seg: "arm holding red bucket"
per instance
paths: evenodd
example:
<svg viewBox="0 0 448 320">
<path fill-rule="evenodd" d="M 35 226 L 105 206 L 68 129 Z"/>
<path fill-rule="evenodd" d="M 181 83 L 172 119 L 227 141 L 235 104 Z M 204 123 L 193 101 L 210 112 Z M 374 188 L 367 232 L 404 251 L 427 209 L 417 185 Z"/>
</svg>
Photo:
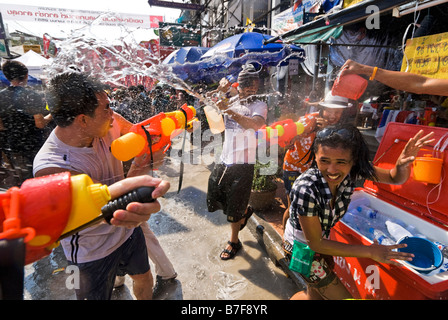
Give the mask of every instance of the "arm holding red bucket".
<svg viewBox="0 0 448 320">
<path fill-rule="evenodd" d="M 341 76 L 352 74 L 365 75 L 369 77 L 369 80 L 376 80 L 392 88 L 418 94 L 428 94 L 433 95 L 448 96 L 448 79 L 435 79 L 407 72 L 395 71 L 388 70 L 361 64 L 349 59 L 344 64 L 341 69 Z"/>
</svg>

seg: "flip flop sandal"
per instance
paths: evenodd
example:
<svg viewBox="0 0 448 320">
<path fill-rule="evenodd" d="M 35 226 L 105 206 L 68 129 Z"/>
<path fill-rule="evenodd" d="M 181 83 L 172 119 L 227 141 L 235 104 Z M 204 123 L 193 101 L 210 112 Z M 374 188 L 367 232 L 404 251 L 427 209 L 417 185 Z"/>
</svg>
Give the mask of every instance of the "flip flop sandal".
<svg viewBox="0 0 448 320">
<path fill-rule="evenodd" d="M 248 206 L 246 212 L 246 214 L 242 217 L 244 218 L 244 222 L 241 224 L 240 229 L 241 230 L 245 227 L 249 219 L 252 215 L 254 213 L 254 209 L 250 206 Z"/>
<path fill-rule="evenodd" d="M 241 241 L 238 241 L 238 243 L 235 243 L 228 241 L 228 244 L 233 248 L 230 250 L 226 249 L 226 248 L 221 252 L 220 257 L 223 260 L 228 260 L 233 258 L 236 254 L 242 247 L 242 245 Z M 227 254 L 228 255 L 224 257 L 223 254 Z"/>
</svg>

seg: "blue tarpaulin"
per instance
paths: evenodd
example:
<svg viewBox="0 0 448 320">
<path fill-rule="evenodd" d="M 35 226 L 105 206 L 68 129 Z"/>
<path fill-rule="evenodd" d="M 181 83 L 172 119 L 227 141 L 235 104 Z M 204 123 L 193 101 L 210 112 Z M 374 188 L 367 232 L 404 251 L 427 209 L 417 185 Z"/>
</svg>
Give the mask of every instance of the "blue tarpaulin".
<svg viewBox="0 0 448 320">
<path fill-rule="evenodd" d="M 178 63 L 181 64 L 188 62 L 195 62 L 199 60 L 210 48 L 204 47 L 181 47 L 181 48 L 174 51 L 164 59 L 163 63 L 166 64 Z"/>
<path fill-rule="evenodd" d="M 264 41 L 272 37 L 271 36 L 252 32 L 247 32 L 227 38 L 217 44 L 205 53 L 198 62 L 192 63 L 185 63 L 181 65 L 174 64 L 172 67 L 173 72 L 184 81 L 188 83 L 216 83 L 222 78 L 229 75 L 236 76 L 241 70 L 243 65 L 249 62 L 255 62 L 264 66 L 272 66 L 287 65 L 290 58 L 299 59 L 301 63 L 304 58 L 304 51 L 300 47 L 276 43 L 265 45 Z"/>
</svg>

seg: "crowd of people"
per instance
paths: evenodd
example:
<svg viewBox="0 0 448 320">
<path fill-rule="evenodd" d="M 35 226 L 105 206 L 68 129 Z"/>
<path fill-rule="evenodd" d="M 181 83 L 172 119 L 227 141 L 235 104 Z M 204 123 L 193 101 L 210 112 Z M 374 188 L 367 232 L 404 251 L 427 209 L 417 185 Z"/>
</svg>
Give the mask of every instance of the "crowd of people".
<svg viewBox="0 0 448 320">
<path fill-rule="evenodd" d="M 148 118 L 161 112 L 169 112 L 177 110 L 185 103 L 191 105 L 194 103 L 192 98 L 183 90 L 178 90 L 166 85 L 158 85 L 148 91 L 146 89 L 143 85 L 133 85 L 126 88 L 116 88 L 111 91 L 111 106 L 113 110 L 123 116 L 129 121 L 133 123 L 138 123 Z"/>
<path fill-rule="evenodd" d="M 28 71 L 21 62 L 7 61 L 1 68 L 12 85 L 0 92 L 0 126 L 2 150 L 12 165 L 26 168 L 22 179 L 68 171 L 74 175 L 83 173 L 89 175 L 93 181 L 108 185 L 112 200 L 138 186 L 154 186 L 153 198 L 157 199 L 165 194 L 170 187 L 168 182 L 148 175 L 150 158 L 145 155 L 134 158 L 129 168 L 125 170 L 122 162 L 111 156 L 110 147 L 113 140 L 129 131 L 132 125 L 159 113 L 176 110 L 185 103 L 194 104 L 184 91 L 158 86 L 148 92 L 141 86 L 112 90 L 91 76 L 74 70 L 61 73 L 50 80 L 44 96 L 26 86 Z M 333 256 L 367 257 L 382 263 L 395 263 L 395 259 L 411 260 L 413 255 L 394 250 L 406 245 L 387 246 L 375 244 L 371 246 L 344 244 L 328 239 L 329 231 L 346 212 L 357 179 L 369 179 L 392 184 L 403 184 L 410 176 L 410 165 L 420 148 L 432 142 L 432 134 L 425 135 L 421 131 L 407 143 L 394 168 L 387 170 L 373 166 L 369 160 L 366 143 L 357 128 L 345 121 L 344 113 L 348 106 L 347 98 L 329 95 L 315 105 L 317 112 L 296 115 L 306 128 L 305 132 L 291 141 L 283 160 L 284 185 L 288 195 L 288 209 L 284 215 L 284 249 L 290 255 L 296 242 L 306 243 L 315 253 L 313 260 L 326 271 L 327 277 L 319 278 L 312 273 L 303 276 L 308 285 L 307 293 L 299 293 L 293 298 L 332 299 L 349 298 L 349 294 L 332 270 Z M 68 262 L 77 266 L 81 271 L 80 288 L 76 290 L 77 299 L 110 299 L 113 288 L 127 273 L 134 281 L 133 291 L 137 299 L 152 299 L 154 281 L 148 258 L 153 261 L 158 284 L 176 278 L 176 271 L 146 222 L 152 214 L 160 211 L 160 202 L 149 203 L 132 203 L 124 210 L 116 210 L 110 224 L 102 223 L 81 231 L 60 242 Z M 209 177 L 207 196 L 208 211 L 222 210 L 230 224 L 230 238 L 219 257 L 223 260 L 232 259 L 243 246 L 238 234 L 246 225 L 253 211 L 248 204 L 253 178 L 256 145 L 245 143 L 239 139 L 241 133 L 253 133 L 267 123 L 268 105 L 257 97 L 260 81 L 258 72 L 251 64 L 244 66 L 237 79 L 238 87 L 225 78 L 219 84 L 216 90 L 228 95 L 229 99 L 218 99 L 215 106 L 224 112 L 225 131 L 220 163 L 216 163 Z M 391 86 L 397 85 L 399 89 L 437 94 L 445 93 L 447 86 L 444 80 L 434 80 L 362 66 L 352 61 L 347 61 L 342 72 L 375 74 L 377 79 Z M 156 156 L 156 165 L 162 163 L 164 156 L 159 152 Z M 44 128 L 52 123 L 51 132 L 45 134 Z"/>
</svg>

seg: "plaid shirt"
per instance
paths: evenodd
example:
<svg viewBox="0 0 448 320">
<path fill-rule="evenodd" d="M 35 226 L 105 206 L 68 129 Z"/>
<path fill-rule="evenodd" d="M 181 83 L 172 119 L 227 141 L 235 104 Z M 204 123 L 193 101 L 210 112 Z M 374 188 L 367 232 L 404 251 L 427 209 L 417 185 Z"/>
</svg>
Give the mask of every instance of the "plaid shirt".
<svg viewBox="0 0 448 320">
<path fill-rule="evenodd" d="M 354 190 L 354 184 L 348 175 L 339 186 L 337 192 L 333 209 L 330 208 L 330 202 L 333 197 L 328 185 L 321 172 L 316 167 L 312 167 L 297 178 L 292 188 L 290 196 L 291 198 L 290 217 L 293 227 L 297 229 L 301 229 L 298 216 L 318 216 L 325 236 L 328 237 L 330 230 L 345 213 L 349 205 L 351 196 Z"/>
</svg>

